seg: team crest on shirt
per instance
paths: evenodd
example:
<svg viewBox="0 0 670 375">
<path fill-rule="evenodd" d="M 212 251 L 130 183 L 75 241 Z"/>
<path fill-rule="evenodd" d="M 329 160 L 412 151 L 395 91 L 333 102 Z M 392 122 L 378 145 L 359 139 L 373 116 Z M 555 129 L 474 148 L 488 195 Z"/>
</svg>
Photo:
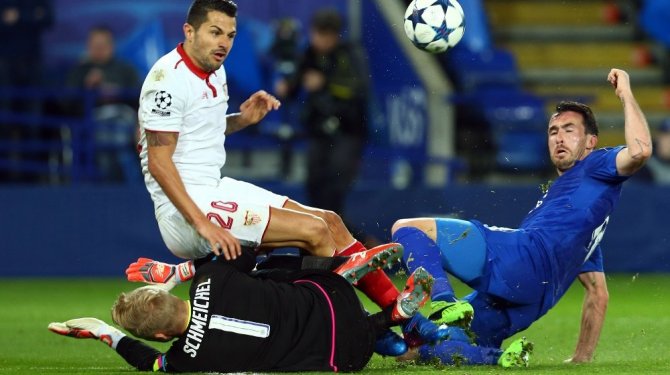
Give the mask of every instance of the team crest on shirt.
<svg viewBox="0 0 670 375">
<path fill-rule="evenodd" d="M 170 116 L 171 112 L 166 110 L 171 106 L 172 102 L 172 95 L 165 91 L 160 91 L 155 94 L 154 101 L 157 108 L 152 109 L 151 112 L 160 116 L 166 117 Z"/>
<path fill-rule="evenodd" d="M 159 69 L 153 72 L 153 80 L 157 82 L 158 82 L 164 79 L 165 75 L 165 73 L 163 69 Z"/>
<path fill-rule="evenodd" d="M 261 222 L 262 220 L 260 216 L 248 210 L 247 210 L 245 214 L 244 223 L 245 226 L 249 226 L 257 224 Z"/>
</svg>

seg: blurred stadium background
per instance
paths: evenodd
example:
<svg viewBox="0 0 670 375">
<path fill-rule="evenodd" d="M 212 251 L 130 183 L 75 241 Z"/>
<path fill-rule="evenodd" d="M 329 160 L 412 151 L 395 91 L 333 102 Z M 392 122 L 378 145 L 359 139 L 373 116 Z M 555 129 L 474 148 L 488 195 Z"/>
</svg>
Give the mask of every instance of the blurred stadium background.
<svg viewBox="0 0 670 375">
<path fill-rule="evenodd" d="M 295 39 L 283 40 L 290 49 L 305 46 L 310 16 L 319 8 L 334 7 L 347 18 L 345 37 L 363 43 L 369 59 L 371 80 L 369 137 L 357 181 L 348 198 L 343 215 L 362 240 L 388 241 L 390 225 L 398 218 L 424 215 L 474 218 L 493 225 L 515 227 L 540 197 L 540 186 L 555 176 L 546 157 L 545 127 L 555 101 L 574 98 L 592 105 L 601 124 L 601 146 L 623 143 L 623 118 L 620 105 L 604 79 L 611 66 L 629 70 L 633 88 L 654 132 L 670 128 L 670 84 L 668 65 L 670 2 L 663 0 L 462 0 L 467 22 L 465 37 L 456 49 L 435 57 L 415 49 L 403 35 L 402 19 L 407 0 L 239 0 L 238 35 L 227 64 L 232 110 L 254 90 L 269 89 L 286 68 L 273 52 L 279 24 L 295 26 Z M 2 237 L 0 271 L 0 332 L 0 373 L 54 373 L 128 372 L 128 367 L 107 348 L 48 335 L 47 322 L 86 314 L 108 320 L 109 304 L 118 292 L 134 287 L 121 279 L 126 266 L 140 256 L 175 261 L 164 247 L 154 219 L 152 203 L 144 187 L 134 145 L 136 121 L 133 111 L 111 107 L 108 112 L 97 110 L 104 93 L 67 87 L 68 73 L 85 53 L 88 32 L 93 26 L 106 25 L 115 35 L 117 57 L 130 62 L 142 79 L 155 60 L 182 40 L 181 29 L 190 0 L 0 0 L 0 31 L 5 51 L 0 53 L 0 233 Z M 582 295 L 579 285 L 544 319 L 524 333 L 537 343 L 532 373 L 668 373 L 667 274 L 670 270 L 670 187 L 641 177 L 627 183 L 603 241 L 612 303 L 594 365 L 567 367 L 560 362 L 569 356 L 577 336 Z M 223 172 L 305 201 L 305 143 L 299 122 L 300 103 L 286 101 L 281 109 L 254 128 L 228 138 L 229 159 Z M 404 367 L 375 356 L 370 371 L 413 373 L 432 372 L 443 367 Z M 46 18 L 16 27 L 14 8 L 31 9 Z M 116 93 L 130 109 L 137 105 L 138 88 L 127 88 Z M 466 373 L 496 373 L 496 369 L 478 368 Z M 27 83 L 15 83 L 28 71 Z M 182 285 L 176 292 L 183 297 L 187 291 Z M 52 9 L 44 14 L 34 8 Z"/>
<path fill-rule="evenodd" d="M 473 218 L 498 226 L 516 226 L 540 196 L 539 186 L 554 176 L 546 156 L 545 128 L 552 104 L 561 99 L 577 99 L 592 105 L 601 125 L 601 146 L 623 143 L 623 117 L 619 102 L 604 79 L 611 66 L 629 70 L 634 91 L 654 130 L 670 115 L 670 93 L 667 64 L 669 17 L 666 2 L 623 0 L 504 0 L 462 1 L 467 23 L 465 36 L 457 48 L 437 57 L 417 51 L 403 36 L 402 18 L 406 2 L 395 0 L 292 0 L 239 0 L 238 35 L 232 53 L 226 62 L 233 108 L 256 89 L 270 89 L 282 69 L 272 52 L 278 24 L 289 19 L 297 29 L 296 49 L 304 45 L 310 17 L 318 8 L 334 7 L 347 18 L 345 37 L 364 44 L 371 70 L 370 134 L 357 183 L 350 193 L 343 214 L 359 235 L 386 242 L 391 222 L 404 216 L 439 215 Z M 144 188 L 132 140 L 135 132 L 135 117 L 104 118 L 94 107 L 101 93 L 64 87 L 67 73 L 83 55 L 89 28 L 106 24 L 115 34 L 117 56 L 131 63 L 142 78 L 154 61 L 182 40 L 182 26 L 189 0 L 159 0 L 94 2 L 86 0 L 2 0 L 0 7 L 30 4 L 50 5 L 52 20 L 41 29 L 0 30 L 13 52 L 37 31 L 41 47 L 39 84 L 11 86 L 6 78 L 0 88 L 0 216 L 4 258 L 0 265 L 1 276 L 119 276 L 126 265 L 140 255 L 172 260 L 163 245 L 154 220 L 151 201 Z M 669 187 L 641 180 L 628 183 L 603 241 L 608 272 L 670 272 Z M 304 201 L 304 143 L 299 122 L 299 103 L 288 104 L 255 128 L 228 138 L 229 159 L 223 172 Z M 137 103 L 137 87 L 121 92 L 131 106 Z M 62 101 L 78 102 L 79 112 L 62 111 Z M 100 162 L 101 155 L 111 159 L 112 166 Z M 652 4 L 662 10 L 647 11 Z"/>
</svg>

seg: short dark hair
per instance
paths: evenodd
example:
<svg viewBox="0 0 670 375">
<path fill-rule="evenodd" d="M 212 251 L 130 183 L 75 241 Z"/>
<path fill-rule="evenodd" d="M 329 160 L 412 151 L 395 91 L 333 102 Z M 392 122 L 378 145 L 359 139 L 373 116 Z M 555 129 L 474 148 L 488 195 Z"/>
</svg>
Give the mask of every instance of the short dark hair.
<svg viewBox="0 0 670 375">
<path fill-rule="evenodd" d="M 335 33 L 339 34 L 342 30 L 343 22 L 342 18 L 338 11 L 334 9 L 327 8 L 317 11 L 313 16 L 311 22 L 311 27 L 318 32 L 328 33 L 327 32 Z"/>
<path fill-rule="evenodd" d="M 197 29 L 207 20 L 208 13 L 212 11 L 216 11 L 224 13 L 230 17 L 236 17 L 237 11 L 237 4 L 230 0 L 194 0 L 188 10 L 186 22 Z"/>
<path fill-rule="evenodd" d="M 556 105 L 556 114 L 560 114 L 569 111 L 578 113 L 582 115 L 585 128 L 585 133 L 595 135 L 597 136 L 599 132 L 596 119 L 590 107 L 585 104 L 573 101 L 562 101 Z"/>
</svg>

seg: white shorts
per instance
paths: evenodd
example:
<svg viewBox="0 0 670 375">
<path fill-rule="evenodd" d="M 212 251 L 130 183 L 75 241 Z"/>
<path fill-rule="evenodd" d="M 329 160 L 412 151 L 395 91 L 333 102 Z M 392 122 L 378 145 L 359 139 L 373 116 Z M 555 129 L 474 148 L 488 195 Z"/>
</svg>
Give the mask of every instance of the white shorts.
<svg viewBox="0 0 670 375">
<path fill-rule="evenodd" d="M 204 186 L 190 185 L 186 187 L 188 193 L 191 198 L 211 222 L 230 230 L 231 234 L 238 239 L 243 246 L 250 246 L 254 247 L 260 244 L 270 219 L 270 207 L 282 207 L 289 198 L 281 196 L 249 183 L 225 177 L 220 180 L 218 186 Z M 173 254 L 183 259 L 195 259 L 204 257 L 211 252 L 211 247 L 208 241 L 201 237 L 172 204 L 167 204 L 157 209 L 156 215 L 162 237 L 166 245 Z"/>
</svg>

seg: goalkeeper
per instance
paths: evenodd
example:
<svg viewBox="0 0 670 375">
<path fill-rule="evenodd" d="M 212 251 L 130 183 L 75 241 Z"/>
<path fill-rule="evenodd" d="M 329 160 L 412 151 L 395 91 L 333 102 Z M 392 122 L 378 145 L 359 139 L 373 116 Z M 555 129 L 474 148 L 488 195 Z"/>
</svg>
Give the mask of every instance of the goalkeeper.
<svg viewBox="0 0 670 375">
<path fill-rule="evenodd" d="M 348 260 L 333 272 L 322 270 L 288 271 L 269 271 L 252 277 L 248 274 L 256 259 L 250 251 L 234 261 L 213 261 L 199 267 L 191 284 L 189 301 L 183 301 L 156 286 L 147 286 L 120 295 L 112 309 L 112 319 L 135 336 L 148 340 L 165 341 L 176 339 L 166 353 L 162 353 L 95 318 L 73 319 L 63 323 L 51 323 L 48 328 L 56 333 L 77 338 L 96 338 L 108 344 L 130 364 L 140 370 L 172 372 L 311 371 L 355 371 L 364 367 L 371 357 L 377 334 L 414 314 L 426 301 L 432 285 L 432 277 L 421 268 L 407 280 L 407 286 L 394 305 L 375 315 L 367 316 L 348 281 L 355 282 L 368 272 L 376 270 L 400 258 L 402 246 L 370 250 Z"/>
</svg>

